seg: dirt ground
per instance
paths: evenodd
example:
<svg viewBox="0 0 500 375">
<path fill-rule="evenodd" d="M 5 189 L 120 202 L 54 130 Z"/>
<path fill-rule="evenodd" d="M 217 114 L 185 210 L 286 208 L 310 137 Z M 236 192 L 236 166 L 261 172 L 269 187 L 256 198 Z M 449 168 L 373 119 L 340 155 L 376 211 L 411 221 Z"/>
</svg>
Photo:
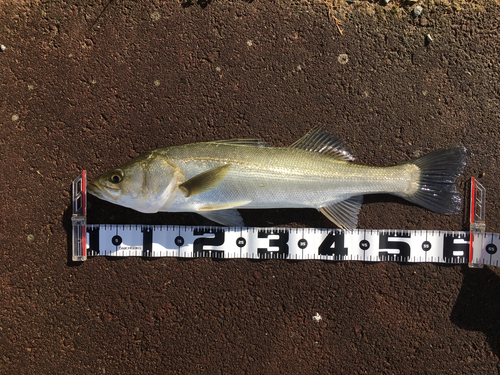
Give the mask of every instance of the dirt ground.
<svg viewBox="0 0 500 375">
<path fill-rule="evenodd" d="M 349 143 L 361 164 L 392 165 L 456 143 L 468 147 L 469 163 L 458 185 L 467 202 L 472 175 L 487 188 L 487 231 L 500 233 L 500 169 L 498 152 L 500 127 L 500 3 L 496 1 L 429 0 L 412 5 L 338 1 L 337 8 L 322 0 L 228 1 L 36 0 L 1 0 L 0 11 L 0 99 L 0 374 L 113 374 L 136 373 L 229 374 L 498 373 L 500 349 L 500 270 L 488 267 L 479 270 L 457 265 L 303 261 L 179 259 L 119 259 L 93 258 L 79 265 L 68 262 L 71 224 L 70 182 L 85 168 L 91 179 L 146 150 L 191 142 L 233 138 L 261 138 L 277 146 L 289 145 L 318 124 L 326 124 Z M 366 198 L 359 219 L 359 228 L 469 230 L 467 203 L 461 215 L 443 216 L 386 195 Z M 189 214 L 143 215 L 90 197 L 89 223 L 205 224 L 204 220 Z M 333 227 L 325 217 L 313 210 L 242 211 L 247 226 Z M 412 12 L 417 4 L 424 9 L 418 18 Z"/>
</svg>

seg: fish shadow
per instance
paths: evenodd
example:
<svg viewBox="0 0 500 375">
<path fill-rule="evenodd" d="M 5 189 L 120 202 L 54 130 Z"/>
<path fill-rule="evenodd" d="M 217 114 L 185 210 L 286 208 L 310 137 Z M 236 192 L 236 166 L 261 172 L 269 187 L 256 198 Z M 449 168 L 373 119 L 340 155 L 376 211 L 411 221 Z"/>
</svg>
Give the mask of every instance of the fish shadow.
<svg viewBox="0 0 500 375">
<path fill-rule="evenodd" d="M 175 213 L 165 212 L 153 214 L 146 214 L 101 200 L 89 194 L 87 200 L 87 224 L 110 224 L 167 225 L 220 227 L 221 225 L 194 213 Z M 315 209 L 243 209 L 239 211 L 247 227 L 277 227 L 316 228 L 329 228 L 336 226 Z M 72 260 L 72 226 L 71 222 L 72 208 L 71 203 L 65 211 L 63 217 L 63 225 L 67 235 L 67 266 L 77 266 L 81 264 Z M 399 197 L 383 194 L 365 195 L 363 203 L 369 205 L 373 203 L 395 203 L 406 206 L 418 206 Z M 111 260 L 119 260 L 115 256 Z"/>
<path fill-rule="evenodd" d="M 451 313 L 451 322 L 460 328 L 470 331 L 478 331 L 484 333 L 493 353 L 498 357 L 500 354 L 500 300 L 500 276 L 491 268 L 487 266 L 482 269 L 474 269 L 467 266 L 463 266 L 462 271 L 464 278 L 460 292 Z"/>
</svg>

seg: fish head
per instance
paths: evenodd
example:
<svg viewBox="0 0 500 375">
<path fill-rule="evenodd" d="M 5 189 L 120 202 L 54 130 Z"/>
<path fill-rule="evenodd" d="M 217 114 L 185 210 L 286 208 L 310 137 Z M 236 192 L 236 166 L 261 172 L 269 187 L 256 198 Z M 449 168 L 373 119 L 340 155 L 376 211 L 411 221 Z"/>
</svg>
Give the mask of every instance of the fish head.
<svg viewBox="0 0 500 375">
<path fill-rule="evenodd" d="M 165 158 L 155 157 L 152 152 L 148 152 L 133 159 L 118 168 L 103 174 L 95 179 L 88 189 L 91 194 L 103 200 L 126 207 L 131 208 L 140 212 L 151 213 L 157 212 L 165 203 L 171 195 L 179 179 L 179 168 Z"/>
</svg>

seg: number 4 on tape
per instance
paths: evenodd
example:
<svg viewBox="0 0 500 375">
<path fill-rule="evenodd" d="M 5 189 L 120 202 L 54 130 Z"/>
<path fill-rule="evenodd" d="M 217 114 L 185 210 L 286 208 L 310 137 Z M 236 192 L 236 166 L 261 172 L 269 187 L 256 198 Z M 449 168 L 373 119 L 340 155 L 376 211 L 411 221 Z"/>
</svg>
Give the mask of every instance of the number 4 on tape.
<svg viewBox="0 0 500 375">
<path fill-rule="evenodd" d="M 471 226 L 469 232 L 433 231 L 377 230 L 348 230 L 309 228 L 244 228 L 149 225 L 130 225 L 86 224 L 86 175 L 85 170 L 73 183 L 73 215 L 72 219 L 73 231 L 72 261 L 85 261 L 88 256 L 149 257 L 201 257 L 224 258 L 273 259 L 353 261 L 385 261 L 406 262 L 467 263 L 472 267 L 481 267 L 485 264 L 499 266 L 500 258 L 497 249 L 500 244 L 500 234 L 485 233 L 485 189 L 473 178 L 471 186 Z"/>
</svg>

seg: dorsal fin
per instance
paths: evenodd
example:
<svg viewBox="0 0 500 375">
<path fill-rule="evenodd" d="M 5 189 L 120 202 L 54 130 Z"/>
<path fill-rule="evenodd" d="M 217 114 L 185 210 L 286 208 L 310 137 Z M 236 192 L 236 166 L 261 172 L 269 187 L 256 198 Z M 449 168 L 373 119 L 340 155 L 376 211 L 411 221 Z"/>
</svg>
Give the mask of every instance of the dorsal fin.
<svg viewBox="0 0 500 375">
<path fill-rule="evenodd" d="M 259 139 L 230 139 L 228 140 L 223 140 L 213 141 L 213 143 L 226 144 L 235 145 L 252 146 L 265 147 L 269 147 L 269 144 Z"/>
<path fill-rule="evenodd" d="M 352 151 L 346 146 L 341 138 L 336 137 L 332 137 L 329 133 L 324 130 L 324 126 L 320 125 L 308 133 L 289 147 L 325 154 L 333 158 L 345 161 L 351 161 L 355 160 Z"/>
</svg>

